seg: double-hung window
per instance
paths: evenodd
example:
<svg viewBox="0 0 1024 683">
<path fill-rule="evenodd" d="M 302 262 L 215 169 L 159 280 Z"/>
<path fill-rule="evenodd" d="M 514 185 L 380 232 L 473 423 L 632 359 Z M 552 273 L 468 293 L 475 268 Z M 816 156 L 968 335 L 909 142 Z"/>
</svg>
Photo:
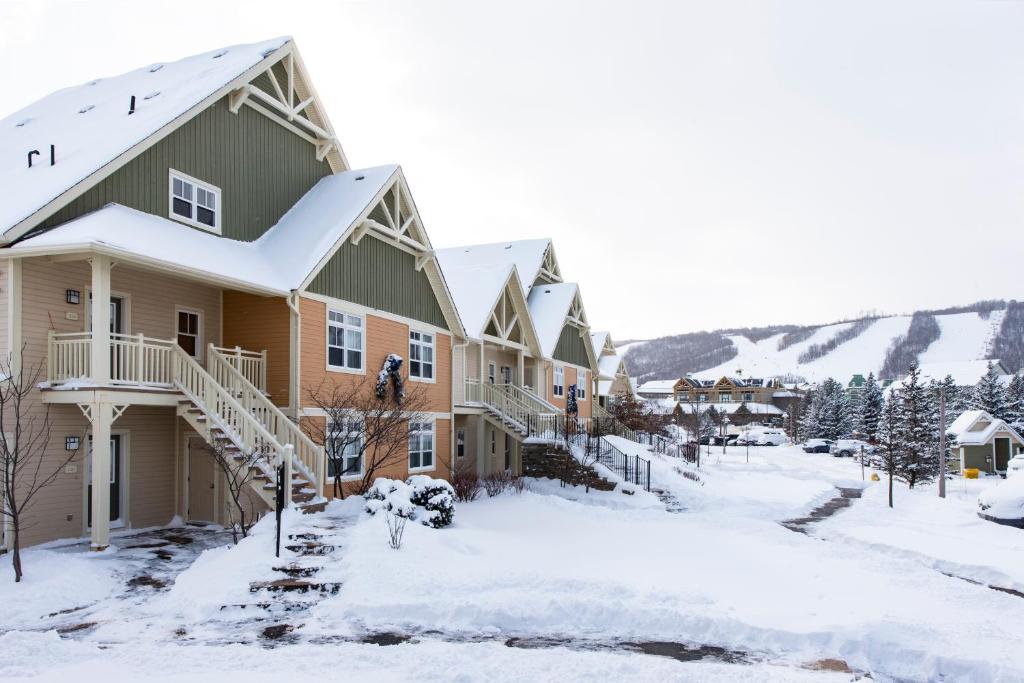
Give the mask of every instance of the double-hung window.
<svg viewBox="0 0 1024 683">
<path fill-rule="evenodd" d="M 176 171 L 170 170 L 170 194 L 169 201 L 170 217 L 199 228 L 217 233 L 221 233 L 221 189 Z"/>
<path fill-rule="evenodd" d="M 577 400 L 586 400 L 587 394 L 587 371 L 579 368 L 577 371 Z"/>
<path fill-rule="evenodd" d="M 363 317 L 329 309 L 328 316 L 327 344 L 328 364 L 330 368 L 359 371 L 363 369 Z"/>
<path fill-rule="evenodd" d="M 564 376 L 564 367 L 560 366 L 555 366 L 553 374 L 553 386 L 552 390 L 553 396 L 559 397 L 564 396 L 565 391 Z"/>
<path fill-rule="evenodd" d="M 719 402 L 724 403 L 731 403 L 733 398 L 732 393 L 730 392 L 719 392 Z"/>
<path fill-rule="evenodd" d="M 410 377 L 425 380 L 434 380 L 434 335 L 410 330 L 409 371 Z"/>
<path fill-rule="evenodd" d="M 409 470 L 430 469 L 434 467 L 434 422 L 409 421 L 409 439 L 408 443 L 409 461 Z"/>
<path fill-rule="evenodd" d="M 361 420 L 355 418 L 340 420 L 328 419 L 325 448 L 328 462 L 328 476 L 344 478 L 362 476 L 363 472 L 363 425 Z"/>
<path fill-rule="evenodd" d="M 746 402 L 753 402 L 754 398 L 754 396 L 752 392 L 747 392 L 743 393 L 743 401 Z"/>
<path fill-rule="evenodd" d="M 200 314 L 197 312 L 178 309 L 177 314 L 177 331 L 176 340 L 178 345 L 189 355 L 196 358 L 201 358 L 201 351 L 202 347 L 200 335 Z"/>
</svg>

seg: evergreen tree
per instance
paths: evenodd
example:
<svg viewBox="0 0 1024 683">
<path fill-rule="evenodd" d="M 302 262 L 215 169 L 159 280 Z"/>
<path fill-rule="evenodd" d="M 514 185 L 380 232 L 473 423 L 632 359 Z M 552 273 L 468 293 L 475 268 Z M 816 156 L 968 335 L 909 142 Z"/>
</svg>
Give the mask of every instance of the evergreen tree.
<svg viewBox="0 0 1024 683">
<path fill-rule="evenodd" d="M 874 374 L 870 373 L 865 384 L 859 405 L 858 428 L 866 436 L 866 440 L 872 443 L 876 442 L 879 423 L 885 403 L 883 391 L 875 379 Z"/>
<path fill-rule="evenodd" d="M 986 373 L 975 386 L 972 404 L 972 408 L 986 411 L 994 417 L 1000 419 L 1006 419 L 1007 411 L 1006 392 L 999 380 L 1000 375 L 994 365 L 990 362 Z"/>
<path fill-rule="evenodd" d="M 1024 377 L 1016 373 L 1012 378 L 1005 392 L 1006 404 L 1006 415 L 1005 419 L 1012 424 L 1019 424 L 1024 423 Z"/>
<path fill-rule="evenodd" d="M 896 476 L 911 488 L 920 483 L 926 483 L 936 476 L 938 469 L 938 461 L 935 447 L 937 440 L 937 410 L 927 386 L 921 382 L 919 366 L 914 362 L 907 377 L 898 391 L 899 397 L 897 416 L 896 435 L 899 447 Z"/>
<path fill-rule="evenodd" d="M 820 438 L 819 434 L 820 430 L 818 422 L 818 404 L 820 403 L 819 392 L 814 389 L 810 389 L 804 397 L 802 403 L 802 411 L 799 420 L 799 429 L 801 436 L 804 441 L 814 438 Z"/>
<path fill-rule="evenodd" d="M 899 438 L 900 408 L 900 398 L 897 392 L 893 391 L 887 400 L 883 400 L 875 435 L 877 446 L 872 457 L 872 466 L 886 475 L 888 480 L 888 507 L 893 508 L 893 482 L 898 472 L 902 454 L 902 445 Z"/>
</svg>

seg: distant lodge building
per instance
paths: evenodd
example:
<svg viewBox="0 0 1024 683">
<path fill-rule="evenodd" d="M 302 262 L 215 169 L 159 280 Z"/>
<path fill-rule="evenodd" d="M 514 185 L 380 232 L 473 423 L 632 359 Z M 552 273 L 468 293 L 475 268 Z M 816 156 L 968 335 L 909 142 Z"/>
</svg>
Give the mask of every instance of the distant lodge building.
<svg viewBox="0 0 1024 683">
<path fill-rule="evenodd" d="M 788 386 L 778 378 L 761 379 L 724 376 L 716 380 L 688 376 L 675 380 L 653 380 L 640 385 L 637 390 L 638 395 L 648 400 L 655 412 L 665 415 L 672 414 L 675 419 L 682 420 L 698 411 L 713 409 L 716 414 L 728 416 L 731 424 L 738 426 L 754 423 L 777 426 L 782 426 L 785 418 L 802 398 L 802 392 L 795 387 Z"/>
</svg>

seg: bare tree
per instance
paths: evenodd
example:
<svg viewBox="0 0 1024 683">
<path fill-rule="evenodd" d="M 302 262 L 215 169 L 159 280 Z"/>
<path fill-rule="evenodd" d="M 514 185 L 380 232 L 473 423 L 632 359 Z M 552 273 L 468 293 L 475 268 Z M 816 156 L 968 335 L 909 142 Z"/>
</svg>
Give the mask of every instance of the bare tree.
<svg viewBox="0 0 1024 683">
<path fill-rule="evenodd" d="M 396 399 L 394 394 L 378 391 L 377 380 L 365 377 L 359 382 L 342 385 L 325 381 L 308 393 L 309 402 L 327 417 L 322 424 L 314 420 L 304 420 L 304 429 L 311 439 L 324 445 L 328 461 L 334 474 L 334 496 L 344 499 L 343 476 L 360 475 L 355 492 L 360 495 L 368 491 L 377 477 L 384 471 L 407 462 L 408 454 L 409 423 L 426 420 L 430 401 L 424 385 L 418 384 L 403 390 L 400 399 Z M 435 443 L 434 458 L 440 458 Z"/>
<path fill-rule="evenodd" d="M 206 450 L 213 459 L 217 469 L 223 475 L 228 499 L 228 519 L 235 544 L 247 536 L 257 517 L 254 500 L 248 490 L 250 485 L 256 480 L 257 466 L 260 461 L 270 461 L 266 453 L 257 448 L 242 451 L 229 442 L 215 441 L 205 446 Z M 286 482 L 285 486 L 290 486 L 292 482 Z"/>
<path fill-rule="evenodd" d="M 16 582 L 20 582 L 23 575 L 20 551 L 21 547 L 21 534 L 25 526 L 25 514 L 41 491 L 56 480 L 64 469 L 78 454 L 78 450 L 62 451 L 60 457 L 46 457 L 51 434 L 50 407 L 42 403 L 36 386 L 42 376 L 43 362 L 23 368 L 20 361 L 24 354 L 24 346 L 16 359 L 10 356 L 0 361 L 0 458 L 0 479 L 4 487 L 0 499 L 0 523 L 8 524 L 13 536 L 12 551 L 12 563 Z"/>
</svg>

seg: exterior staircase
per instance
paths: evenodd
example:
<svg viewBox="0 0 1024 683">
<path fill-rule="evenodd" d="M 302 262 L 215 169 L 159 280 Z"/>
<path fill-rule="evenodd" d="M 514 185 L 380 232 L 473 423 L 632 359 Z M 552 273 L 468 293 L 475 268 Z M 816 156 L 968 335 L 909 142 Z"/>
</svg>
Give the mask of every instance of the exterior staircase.
<svg viewBox="0 0 1024 683">
<path fill-rule="evenodd" d="M 319 482 L 323 482 L 324 462 L 322 450 L 237 368 L 231 357 L 226 356 L 212 345 L 207 346 L 207 369 L 175 344 L 171 350 L 174 385 L 186 397 L 178 404 L 178 414 L 212 446 L 240 462 L 250 462 L 249 486 L 270 509 L 276 508 L 276 485 L 279 467 L 283 465 L 286 479 L 290 485 L 286 488 L 285 503 L 294 502 L 306 512 L 320 511 L 327 504 L 320 494 Z"/>
<path fill-rule="evenodd" d="M 536 424 L 539 415 L 556 415 L 560 411 L 557 407 L 523 388 L 510 384 L 494 384 L 472 380 L 466 380 L 466 397 L 468 401 L 479 404 L 495 422 L 507 430 L 525 437 L 530 434 L 531 425 Z"/>
</svg>

